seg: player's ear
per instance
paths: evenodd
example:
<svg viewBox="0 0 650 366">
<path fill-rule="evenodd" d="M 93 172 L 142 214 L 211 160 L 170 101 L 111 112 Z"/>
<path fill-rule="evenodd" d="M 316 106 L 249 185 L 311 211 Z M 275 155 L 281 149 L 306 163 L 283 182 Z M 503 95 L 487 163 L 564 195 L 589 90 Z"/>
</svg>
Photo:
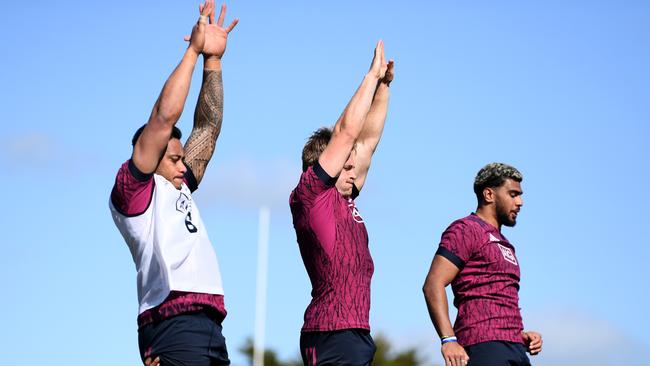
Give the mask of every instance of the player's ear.
<svg viewBox="0 0 650 366">
<path fill-rule="evenodd" d="M 489 203 L 493 203 L 495 199 L 495 192 L 493 188 L 487 187 L 483 189 L 483 197 L 484 203 L 488 204 Z"/>
</svg>

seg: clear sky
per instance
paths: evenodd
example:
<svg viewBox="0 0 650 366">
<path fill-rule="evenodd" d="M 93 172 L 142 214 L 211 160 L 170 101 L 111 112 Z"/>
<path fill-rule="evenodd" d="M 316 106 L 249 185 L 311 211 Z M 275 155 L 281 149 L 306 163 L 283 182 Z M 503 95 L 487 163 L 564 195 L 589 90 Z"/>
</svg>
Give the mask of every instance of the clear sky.
<svg viewBox="0 0 650 366">
<path fill-rule="evenodd" d="M 297 356 L 299 331 L 311 288 L 297 249 L 287 199 L 300 174 L 300 152 L 306 138 L 316 127 L 333 124 L 367 70 L 376 40 L 384 39 L 387 57 L 394 58 L 396 73 L 385 131 L 364 190 L 356 201 L 367 225 L 376 269 L 372 287 L 371 326 L 402 347 L 417 346 L 431 365 L 440 364 L 439 347 L 420 289 L 442 231 L 451 222 L 475 209 L 472 178 L 486 162 L 507 161 L 522 170 L 525 203 L 516 227 L 503 230 L 516 247 L 522 270 L 521 304 L 525 327 L 544 334 L 544 352 L 534 360 L 536 365 L 650 365 L 648 260 L 650 244 L 648 236 L 650 163 L 650 5 L 648 1 L 328 1 L 231 1 L 226 21 L 238 16 L 241 22 L 231 34 L 224 60 L 225 113 L 221 137 L 201 188 L 195 197 L 220 260 L 229 314 L 223 327 L 234 366 L 246 362 L 237 350 L 254 331 L 257 210 L 262 203 L 271 206 L 267 344 L 285 358 Z M 128 250 L 109 215 L 108 198 L 118 166 L 129 157 L 131 133 L 147 119 L 160 88 L 185 51 L 183 39 L 197 18 L 198 2 L 137 2 L 120 0 L 99 2 L 4 2 L 1 13 L 0 101 L 3 113 L 0 146 L 9 187 L 3 198 L 0 278 L 4 295 L 0 307 L 0 340 L 3 363 L 14 365 L 135 365 L 139 363 L 137 346 L 135 269 Z M 199 63 L 180 127 L 188 135 L 200 80 Z"/>
</svg>

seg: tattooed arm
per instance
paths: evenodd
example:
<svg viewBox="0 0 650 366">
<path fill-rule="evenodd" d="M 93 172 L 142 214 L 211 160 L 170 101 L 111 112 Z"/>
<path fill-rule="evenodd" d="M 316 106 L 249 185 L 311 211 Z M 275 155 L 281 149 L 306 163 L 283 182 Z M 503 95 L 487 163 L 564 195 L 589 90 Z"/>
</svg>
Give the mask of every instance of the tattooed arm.
<svg viewBox="0 0 650 366">
<path fill-rule="evenodd" d="M 204 68 L 203 81 L 194 116 L 194 126 L 185 146 L 185 162 L 191 169 L 199 184 L 202 180 L 206 167 L 212 156 L 216 145 L 216 141 L 220 133 L 223 116 L 223 97 L 222 74 L 221 69 L 210 69 Z"/>
<path fill-rule="evenodd" d="M 180 63 L 167 80 L 154 106 L 149 119 L 141 135 L 135 144 L 132 156 L 132 160 L 136 167 L 144 173 L 150 173 L 155 171 L 165 150 L 168 143 L 174 126 L 180 117 L 189 91 L 191 77 L 199 54 L 204 47 L 205 41 L 206 18 L 209 13 L 213 12 L 212 6 L 207 3 L 200 6 L 201 17 L 193 29 L 189 39 L 190 43 Z"/>
<path fill-rule="evenodd" d="M 223 28 L 223 22 L 225 17 L 226 7 L 222 5 L 220 15 L 216 24 L 214 17 L 214 7 L 209 17 L 211 23 L 206 26 L 205 37 L 205 44 L 202 52 L 204 57 L 204 69 L 202 85 L 199 95 L 194 116 L 194 125 L 191 133 L 185 145 L 185 162 L 191 169 L 198 183 L 202 180 L 208 163 L 212 157 L 221 128 L 223 116 L 223 91 L 221 59 L 225 51 L 228 33 L 234 28 L 238 21 L 236 18 L 227 28 Z"/>
</svg>

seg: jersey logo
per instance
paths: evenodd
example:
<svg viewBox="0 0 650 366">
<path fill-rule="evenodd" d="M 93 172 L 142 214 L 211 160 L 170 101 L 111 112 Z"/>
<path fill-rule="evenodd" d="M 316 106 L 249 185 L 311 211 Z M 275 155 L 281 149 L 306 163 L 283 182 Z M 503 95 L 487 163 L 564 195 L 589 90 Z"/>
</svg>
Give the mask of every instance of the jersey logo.
<svg viewBox="0 0 650 366">
<path fill-rule="evenodd" d="M 518 265 L 516 258 L 511 249 L 504 246 L 500 244 L 497 244 L 502 253 L 503 256 L 505 260 L 515 265 Z"/>
<path fill-rule="evenodd" d="M 351 198 L 348 201 L 348 207 L 350 208 L 352 216 L 354 221 L 358 223 L 363 223 L 364 221 L 354 203 Z"/>
<path fill-rule="evenodd" d="M 188 196 L 181 192 L 179 197 L 176 202 L 176 210 L 182 213 L 186 214 L 185 219 L 185 225 L 187 229 L 190 233 L 196 233 L 198 230 L 196 226 L 192 222 L 191 210 L 192 208 L 192 200 Z"/>
<path fill-rule="evenodd" d="M 191 210 L 191 206 L 192 202 L 190 198 L 188 196 L 181 192 L 179 197 L 176 202 L 176 210 L 182 213 L 186 213 Z"/>
<path fill-rule="evenodd" d="M 489 237 L 490 242 L 498 242 L 501 241 L 497 238 L 491 233 L 490 232 Z"/>
</svg>

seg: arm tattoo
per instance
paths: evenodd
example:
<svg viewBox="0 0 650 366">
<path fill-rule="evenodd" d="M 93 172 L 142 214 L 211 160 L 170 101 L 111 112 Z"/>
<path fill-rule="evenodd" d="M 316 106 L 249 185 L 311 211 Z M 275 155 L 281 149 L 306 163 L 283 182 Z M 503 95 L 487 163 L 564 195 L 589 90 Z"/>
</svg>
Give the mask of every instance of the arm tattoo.
<svg viewBox="0 0 650 366">
<path fill-rule="evenodd" d="M 202 85 L 194 115 L 194 125 L 191 133 L 185 145 L 185 160 L 187 164 L 191 169 L 197 180 L 200 184 L 208 163 L 213 155 L 217 139 L 220 133 L 223 116 L 223 95 L 222 72 L 214 70 L 204 70 Z"/>
</svg>

